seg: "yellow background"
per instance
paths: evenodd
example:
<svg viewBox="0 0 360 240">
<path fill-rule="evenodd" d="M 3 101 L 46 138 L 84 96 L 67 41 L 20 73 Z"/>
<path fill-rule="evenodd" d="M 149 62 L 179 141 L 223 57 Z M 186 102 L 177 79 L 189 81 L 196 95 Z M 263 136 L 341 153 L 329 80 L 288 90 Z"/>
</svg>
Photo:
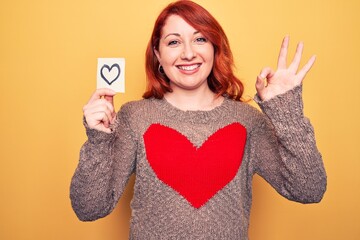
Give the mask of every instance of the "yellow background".
<svg viewBox="0 0 360 240">
<path fill-rule="evenodd" d="M 86 138 L 82 123 L 82 107 L 96 87 L 96 66 L 98 57 L 126 57 L 126 93 L 117 95 L 115 104 L 118 109 L 124 102 L 140 98 L 145 88 L 144 53 L 155 19 L 160 11 L 170 1 L 162 0 L 106 0 L 102 1 L 68 0 L 55 1 L 43 0 L 22 1 L 18 0 L 8 1 L 0 0 L 0 148 L 1 167 L 0 172 L 0 239 L 32 239 L 36 240 L 63 239 L 113 240 L 127 239 L 130 213 L 129 202 L 131 198 L 133 179 L 113 213 L 105 218 L 88 224 L 78 221 L 70 206 L 69 195 L 70 180 L 78 161 L 79 149 Z M 229 38 L 237 65 L 237 74 L 245 83 L 247 97 L 255 94 L 254 81 L 261 68 L 268 65 L 276 68 L 276 60 L 281 41 L 285 33 L 291 36 L 291 57 L 297 42 L 303 40 L 305 44 L 304 60 L 317 53 L 317 62 L 305 80 L 304 89 L 305 112 L 315 126 L 318 145 L 323 155 L 328 175 L 328 189 L 321 204 L 304 205 L 287 201 L 281 197 L 259 177 L 254 178 L 253 206 L 251 215 L 250 236 L 251 240 L 295 240 L 314 239 L 319 240 L 360 239 L 360 173 L 360 106 L 360 69 L 360 0 L 302 0 L 249 0 L 197 0 L 200 4 L 209 10 L 223 26 Z"/>
</svg>

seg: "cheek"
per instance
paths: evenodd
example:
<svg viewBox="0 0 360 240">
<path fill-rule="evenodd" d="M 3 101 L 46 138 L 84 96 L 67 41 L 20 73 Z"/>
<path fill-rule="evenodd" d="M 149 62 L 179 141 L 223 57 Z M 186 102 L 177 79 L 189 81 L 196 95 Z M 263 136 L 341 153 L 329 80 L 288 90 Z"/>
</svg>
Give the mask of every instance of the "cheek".
<svg viewBox="0 0 360 240">
<path fill-rule="evenodd" d="M 202 48 L 201 50 L 201 54 L 206 62 L 210 64 L 214 62 L 214 48 L 210 45 L 205 48 Z"/>
<path fill-rule="evenodd" d="M 211 46 L 209 49 L 208 53 L 208 57 L 211 62 L 214 62 L 215 52 L 214 53 L 214 48 Z"/>
<path fill-rule="evenodd" d="M 167 64 L 171 65 L 176 63 L 177 59 L 178 60 L 180 56 L 179 54 L 181 54 L 175 51 L 169 51 L 169 53 L 168 53 L 166 58 L 167 60 Z"/>
<path fill-rule="evenodd" d="M 162 65 L 170 65 L 174 63 L 179 57 L 179 51 L 176 49 L 160 49 L 160 53 L 161 53 L 159 58 L 158 58 L 159 60 Z"/>
<path fill-rule="evenodd" d="M 210 51 L 209 53 L 208 51 L 206 55 L 204 55 L 206 63 L 207 63 L 208 67 L 212 69 L 213 65 L 214 65 L 214 61 L 215 61 L 213 52 Z"/>
</svg>

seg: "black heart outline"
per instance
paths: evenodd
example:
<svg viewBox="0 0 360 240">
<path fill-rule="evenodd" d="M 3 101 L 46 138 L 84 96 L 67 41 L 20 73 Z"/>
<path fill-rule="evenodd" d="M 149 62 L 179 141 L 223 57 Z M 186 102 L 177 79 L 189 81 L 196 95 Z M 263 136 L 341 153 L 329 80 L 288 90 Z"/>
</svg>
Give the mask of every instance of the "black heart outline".
<svg viewBox="0 0 360 240">
<path fill-rule="evenodd" d="M 121 71 L 119 64 L 116 63 L 114 64 L 110 67 L 108 66 L 110 65 L 104 64 L 100 70 L 101 77 L 105 80 L 106 84 L 107 82 L 109 86 L 110 85 L 118 79 L 120 75 Z M 118 73 L 116 77 L 111 81 L 110 81 L 107 79 L 106 78 L 103 74 L 103 69 L 106 68 L 107 68 L 110 73 L 113 67 L 114 68 L 115 66 L 118 70 Z"/>
</svg>

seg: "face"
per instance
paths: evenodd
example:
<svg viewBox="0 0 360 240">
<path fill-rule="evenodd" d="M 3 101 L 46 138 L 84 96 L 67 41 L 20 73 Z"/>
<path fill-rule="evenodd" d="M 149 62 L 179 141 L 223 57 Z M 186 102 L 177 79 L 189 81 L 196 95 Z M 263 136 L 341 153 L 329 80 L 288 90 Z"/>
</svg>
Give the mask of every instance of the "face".
<svg viewBox="0 0 360 240">
<path fill-rule="evenodd" d="M 214 48 L 211 42 L 206 39 L 202 33 L 195 29 L 179 16 L 175 15 L 172 15 L 168 17 L 162 31 L 162 33 L 159 45 L 159 51 L 154 50 L 159 61 L 163 68 L 166 75 L 170 80 L 170 85 L 175 93 L 179 89 L 184 90 L 193 90 L 203 88 L 208 88 L 207 79 L 212 69 L 214 60 Z"/>
</svg>

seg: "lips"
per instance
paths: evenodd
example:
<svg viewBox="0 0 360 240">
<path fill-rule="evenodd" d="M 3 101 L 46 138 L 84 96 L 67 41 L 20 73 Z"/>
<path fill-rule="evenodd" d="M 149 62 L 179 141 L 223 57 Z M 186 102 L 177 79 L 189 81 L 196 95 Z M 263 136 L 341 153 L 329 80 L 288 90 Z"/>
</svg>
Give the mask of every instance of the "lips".
<svg viewBox="0 0 360 240">
<path fill-rule="evenodd" d="M 183 71 L 193 71 L 199 68 L 201 65 L 199 62 L 198 64 L 184 65 L 177 65 L 177 68 Z"/>
</svg>

